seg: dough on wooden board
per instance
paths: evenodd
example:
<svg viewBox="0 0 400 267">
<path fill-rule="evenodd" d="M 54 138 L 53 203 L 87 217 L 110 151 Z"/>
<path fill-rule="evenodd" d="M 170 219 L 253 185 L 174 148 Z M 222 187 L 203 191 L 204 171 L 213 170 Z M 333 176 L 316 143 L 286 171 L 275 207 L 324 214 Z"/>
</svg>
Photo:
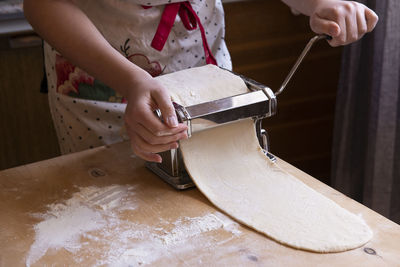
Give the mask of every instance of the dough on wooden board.
<svg viewBox="0 0 400 267">
<path fill-rule="evenodd" d="M 292 247 L 317 252 L 338 252 L 360 247 L 372 238 L 372 231 L 361 218 L 344 209 L 334 202 L 306 185 L 280 168 L 277 164 L 271 162 L 264 154 L 258 142 L 253 121 L 249 119 L 195 133 L 190 139 L 181 141 L 181 148 L 186 168 L 198 188 L 213 204 L 237 220 L 279 242 Z M 185 106 L 191 105 L 245 92 L 247 88 L 240 78 L 228 72 L 213 66 L 206 66 L 167 75 L 161 77 L 160 81 L 169 89 L 174 100 Z"/>
</svg>

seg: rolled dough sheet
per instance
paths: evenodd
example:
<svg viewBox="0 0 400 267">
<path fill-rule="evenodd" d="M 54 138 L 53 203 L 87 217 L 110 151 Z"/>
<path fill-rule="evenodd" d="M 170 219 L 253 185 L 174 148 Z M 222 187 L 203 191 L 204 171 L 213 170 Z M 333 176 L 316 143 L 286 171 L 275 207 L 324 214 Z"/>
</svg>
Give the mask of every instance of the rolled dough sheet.
<svg viewBox="0 0 400 267">
<path fill-rule="evenodd" d="M 199 189 L 213 204 L 237 220 L 279 242 L 295 248 L 317 252 L 338 252 L 360 247 L 372 238 L 372 231 L 361 218 L 344 209 L 334 202 L 309 187 L 283 170 L 276 164 L 271 162 L 264 154 L 258 142 L 253 121 L 249 119 L 195 133 L 190 139 L 181 141 L 181 149 L 188 172 Z M 170 90 L 174 100 L 183 105 L 191 105 L 244 92 L 248 90 L 240 78 L 228 72 L 212 66 L 206 66 L 163 76 L 161 81 Z"/>
</svg>

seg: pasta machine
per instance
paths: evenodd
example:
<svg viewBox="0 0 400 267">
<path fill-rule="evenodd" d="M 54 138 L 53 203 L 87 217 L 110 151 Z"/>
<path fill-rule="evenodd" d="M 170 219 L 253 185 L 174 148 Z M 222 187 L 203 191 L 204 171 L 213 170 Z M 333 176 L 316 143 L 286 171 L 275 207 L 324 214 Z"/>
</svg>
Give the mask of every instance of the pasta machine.
<svg viewBox="0 0 400 267">
<path fill-rule="evenodd" d="M 241 77 L 250 91 L 247 93 L 224 98 L 191 106 L 184 107 L 176 103 L 174 105 L 179 122 L 187 124 L 188 127 L 187 132 L 189 138 L 195 132 L 243 119 L 250 118 L 254 120 L 258 140 L 266 155 L 272 162 L 277 160 L 269 151 L 269 142 L 267 132 L 262 127 L 262 119 L 273 116 L 277 111 L 277 101 L 276 97 L 282 92 L 307 53 L 315 42 L 322 39 L 330 39 L 330 37 L 325 35 L 319 35 L 312 38 L 304 49 L 281 86 L 278 91 L 274 93 L 270 88 L 244 76 L 236 74 Z M 146 162 L 146 167 L 148 168 L 165 181 L 177 189 L 185 189 L 195 186 L 185 169 L 180 149 L 178 148 L 159 153 L 163 160 L 162 163 Z M 162 120 L 162 113 L 157 109 L 154 113 Z"/>
</svg>

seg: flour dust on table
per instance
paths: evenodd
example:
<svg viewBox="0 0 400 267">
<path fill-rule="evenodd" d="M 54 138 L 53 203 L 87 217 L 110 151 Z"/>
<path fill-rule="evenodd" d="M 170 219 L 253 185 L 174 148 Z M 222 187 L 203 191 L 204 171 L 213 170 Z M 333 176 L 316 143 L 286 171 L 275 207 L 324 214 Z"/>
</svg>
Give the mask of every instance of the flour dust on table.
<svg viewBox="0 0 400 267">
<path fill-rule="evenodd" d="M 111 185 L 112 186 L 100 187 L 91 186 L 78 188 L 78 192 L 74 193 L 71 198 L 59 203 L 50 204 L 47 211 L 42 214 L 33 214 L 33 216 L 42 220 L 34 226 L 35 238 L 26 257 L 26 266 L 40 264 L 40 259 L 63 250 L 68 252 L 71 256 L 75 265 L 86 263 L 89 255 L 96 255 L 96 262 L 91 262 L 91 266 L 140 266 L 153 263 L 161 259 L 166 259 L 171 256 L 169 251 L 173 250 L 182 253 L 195 250 L 196 246 L 190 242 L 209 244 L 211 247 L 216 245 L 214 240 L 207 240 L 207 233 L 222 229 L 231 236 L 225 242 L 241 234 L 238 224 L 220 212 L 207 213 L 202 216 L 194 217 L 181 216 L 177 220 L 169 221 L 160 218 L 156 228 L 127 218 L 136 218 L 135 213 L 139 207 L 135 196 L 136 186 Z"/>
</svg>

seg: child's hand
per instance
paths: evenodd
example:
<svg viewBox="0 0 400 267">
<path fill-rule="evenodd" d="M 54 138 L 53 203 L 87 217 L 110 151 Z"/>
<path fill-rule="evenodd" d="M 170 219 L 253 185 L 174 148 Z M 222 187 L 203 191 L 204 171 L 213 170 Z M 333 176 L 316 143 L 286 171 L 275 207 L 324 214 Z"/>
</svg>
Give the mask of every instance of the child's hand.
<svg viewBox="0 0 400 267">
<path fill-rule="evenodd" d="M 310 14 L 310 25 L 313 31 L 320 34 L 326 34 L 331 36 L 334 38 L 329 42 L 331 46 L 336 46 L 345 45 L 359 40 L 364 34 L 373 30 L 378 21 L 378 17 L 373 11 L 362 4 L 352 1 L 330 0 L 326 0 L 322 1 L 317 1 Z"/>
<path fill-rule="evenodd" d="M 183 124 L 178 124 L 174 108 L 169 95 L 164 87 L 151 77 L 147 77 L 135 84 L 134 88 L 128 92 L 128 102 L 124 117 L 127 131 L 131 141 L 131 146 L 135 154 L 148 161 L 161 162 L 161 157 L 155 153 L 177 148 L 178 146 L 178 140 L 187 138 L 186 130 L 187 126 Z M 165 122 L 164 123 L 153 113 L 158 107 L 161 111 Z"/>
</svg>

